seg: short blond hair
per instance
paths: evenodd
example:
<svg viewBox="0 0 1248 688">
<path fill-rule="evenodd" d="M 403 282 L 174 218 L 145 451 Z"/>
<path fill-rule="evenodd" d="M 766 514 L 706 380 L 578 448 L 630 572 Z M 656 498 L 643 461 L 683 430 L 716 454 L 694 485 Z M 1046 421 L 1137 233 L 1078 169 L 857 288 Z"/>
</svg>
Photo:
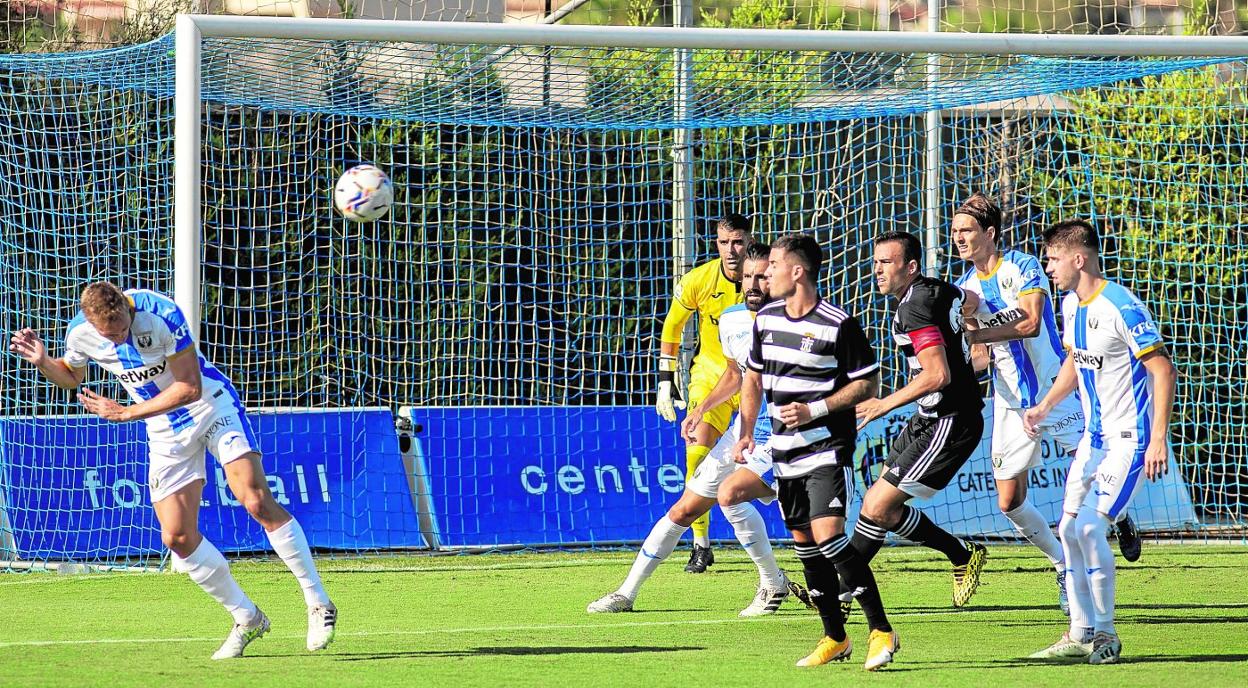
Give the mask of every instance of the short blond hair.
<svg viewBox="0 0 1248 688">
<path fill-rule="evenodd" d="M 88 285 L 84 290 L 81 297 L 81 307 L 85 316 L 91 321 L 104 322 L 114 322 L 122 319 L 123 315 L 130 311 L 131 307 L 130 301 L 120 288 L 108 281 L 100 281 Z"/>
</svg>

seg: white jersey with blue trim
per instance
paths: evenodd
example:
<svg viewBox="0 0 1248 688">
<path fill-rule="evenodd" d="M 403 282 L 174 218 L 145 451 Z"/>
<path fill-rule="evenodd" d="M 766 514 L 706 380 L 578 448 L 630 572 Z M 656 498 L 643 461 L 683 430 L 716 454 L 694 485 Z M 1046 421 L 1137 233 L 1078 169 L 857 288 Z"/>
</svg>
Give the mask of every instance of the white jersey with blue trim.
<svg viewBox="0 0 1248 688">
<path fill-rule="evenodd" d="M 1120 285 L 1107 280 L 1088 300 L 1082 302 L 1073 291 L 1063 301 L 1063 341 L 1070 350 L 1073 358 L 1086 420 L 1085 438 L 1094 448 L 1101 449 L 1108 444 L 1131 442 L 1145 447 L 1151 438 L 1153 394 L 1152 380 L 1140 358 L 1164 346 L 1164 342 L 1148 310 L 1132 292 Z"/>
<path fill-rule="evenodd" d="M 135 401 L 140 402 L 153 398 L 174 382 L 173 372 L 168 368 L 168 358 L 194 345 L 187 322 L 180 310 L 172 300 L 153 291 L 136 289 L 124 291 L 134 306 L 134 316 L 126 342 L 118 345 L 101 335 L 80 311 L 69 324 L 66 340 L 65 362 L 73 368 L 83 368 L 91 360 L 114 375 Z M 222 411 L 243 411 L 238 395 L 227 378 L 196 352 L 201 373 L 203 394 L 201 399 L 163 414 L 146 419 L 149 439 L 169 440 L 202 420 Z"/>
<path fill-rule="evenodd" d="M 1057 326 L 1047 278 L 1036 257 L 1016 250 L 1006 250 L 999 257 L 996 267 L 989 274 L 981 274 L 973 267 L 957 282 L 957 286 L 980 295 L 980 304 L 975 316 L 981 328 L 1005 325 L 1026 317 L 1019 305 L 1020 297 L 1028 294 L 1041 293 L 1045 295 L 1040 322 L 1040 329 L 1036 337 L 990 344 L 994 367 L 994 388 L 998 403 L 1011 408 L 1029 408 L 1036 405 L 1052 385 L 1065 357 Z"/>
<path fill-rule="evenodd" d="M 756 313 L 749 310 L 743 302 L 729 307 L 721 314 L 719 322 L 719 334 L 722 351 L 729 360 L 735 361 L 744 376 L 746 370 L 746 364 L 753 342 L 753 327 Z M 769 414 L 766 400 L 764 397 L 755 426 L 754 438 L 756 445 L 761 446 L 771 437 L 771 424 L 767 420 Z"/>
</svg>

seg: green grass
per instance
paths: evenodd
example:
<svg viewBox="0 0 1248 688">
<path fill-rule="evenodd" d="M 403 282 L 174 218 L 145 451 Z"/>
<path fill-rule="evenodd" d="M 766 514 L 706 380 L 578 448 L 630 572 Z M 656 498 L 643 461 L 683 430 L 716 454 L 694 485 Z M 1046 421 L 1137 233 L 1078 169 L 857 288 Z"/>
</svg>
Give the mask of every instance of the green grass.
<svg viewBox="0 0 1248 688">
<path fill-rule="evenodd" d="M 985 688 L 1025 686 L 1248 686 L 1248 549 L 1236 546 L 1147 546 L 1141 563 L 1120 563 L 1118 581 L 1119 631 L 1124 643 L 1123 665 L 1103 667 L 1043 665 L 1022 658 L 1058 638 L 1065 621 L 1056 607 L 1052 570 L 1034 549 L 992 547 L 984 586 L 964 611 L 950 609 L 947 564 L 919 548 L 885 549 L 874 565 L 903 647 L 894 665 L 875 675 L 861 669 L 866 630 L 857 611 L 849 627 L 857 652 L 849 663 L 802 670 L 793 666 L 821 634 L 816 616 L 789 602 L 776 616 L 740 621 L 735 613 L 749 601 L 757 576 L 739 549 L 721 549 L 711 573 L 695 577 L 682 571 L 685 552 L 679 550 L 643 589 L 636 614 L 586 616 L 585 604 L 619 584 L 633 555 L 629 552 L 529 554 L 449 557 L 392 557 L 322 560 L 321 569 L 342 616 L 337 640 L 328 652 L 313 655 L 303 650 L 304 610 L 296 584 L 279 562 L 239 562 L 233 567 L 242 585 L 272 618 L 273 632 L 255 643 L 244 660 L 214 663 L 208 659 L 228 630 L 229 617 L 181 574 L 0 575 L 0 685 L 55 685 L 334 686 L 466 685 L 547 686 L 772 686 L 869 684 Z M 781 550 L 782 567 L 799 570 L 791 551 Z"/>
</svg>

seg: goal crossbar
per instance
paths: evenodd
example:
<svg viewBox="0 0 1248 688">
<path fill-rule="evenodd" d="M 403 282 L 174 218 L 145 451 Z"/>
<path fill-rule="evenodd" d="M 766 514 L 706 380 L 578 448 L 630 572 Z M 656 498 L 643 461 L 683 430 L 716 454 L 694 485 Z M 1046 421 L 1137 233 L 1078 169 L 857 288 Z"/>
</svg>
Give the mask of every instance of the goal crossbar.
<svg viewBox="0 0 1248 688">
<path fill-rule="evenodd" d="M 846 31 L 559 25 L 533 25 L 462 22 L 404 21 L 360 19 L 284 18 L 238 16 L 181 15 L 178 29 L 194 27 L 202 37 L 266 38 L 275 39 L 391 41 L 468 44 L 580 47 L 607 46 L 630 48 L 884 52 L 996 55 L 1208 57 L 1248 57 L 1248 36 L 1184 36 L 993 34 L 883 31 Z"/>
</svg>

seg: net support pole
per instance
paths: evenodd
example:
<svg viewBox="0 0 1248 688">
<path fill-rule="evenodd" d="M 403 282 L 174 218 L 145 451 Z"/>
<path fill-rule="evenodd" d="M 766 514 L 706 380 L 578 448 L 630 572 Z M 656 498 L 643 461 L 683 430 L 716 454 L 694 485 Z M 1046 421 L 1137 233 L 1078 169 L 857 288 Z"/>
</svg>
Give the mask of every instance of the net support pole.
<svg viewBox="0 0 1248 688">
<path fill-rule="evenodd" d="M 941 256 L 940 213 L 942 201 L 941 172 L 941 130 L 942 120 L 940 111 L 929 108 L 924 115 L 925 142 L 923 186 L 924 235 L 926 273 L 933 277 L 939 277 Z M 935 91 L 940 72 L 940 54 L 928 53 L 926 60 L 926 86 L 930 94 Z M 928 33 L 940 32 L 940 10 L 941 0 L 928 0 Z"/>
<path fill-rule="evenodd" d="M 674 129 L 672 154 L 673 160 L 673 223 L 672 232 L 674 273 L 678 279 L 691 268 L 696 249 L 694 212 L 693 131 L 685 125 Z M 692 50 L 679 48 L 674 50 L 674 112 L 676 120 L 680 122 L 690 117 L 694 83 Z M 693 0 L 677 0 L 674 6 L 674 26 L 687 27 L 692 26 Z M 696 337 L 696 319 L 690 319 L 682 338 L 685 343 L 685 359 L 694 350 L 692 345 Z"/>
<path fill-rule="evenodd" d="M 201 315 L 200 272 L 201 242 L 201 200 L 200 179 L 201 115 L 200 73 L 201 63 L 201 31 L 192 15 L 178 15 L 175 27 L 174 168 L 174 279 L 173 298 L 187 320 L 192 338 L 198 340 Z"/>
<path fill-rule="evenodd" d="M 681 274 L 690 267 L 695 248 L 693 226 L 693 183 L 692 130 L 687 127 L 680 127 L 674 130 L 672 157 L 674 162 L 673 177 L 673 254 L 677 273 Z M 674 54 L 674 114 L 678 121 L 687 119 L 690 115 L 693 85 L 692 52 L 687 49 L 675 49 Z M 693 13 L 692 0 L 678 0 L 675 5 L 674 24 L 679 27 L 690 27 Z"/>
</svg>

